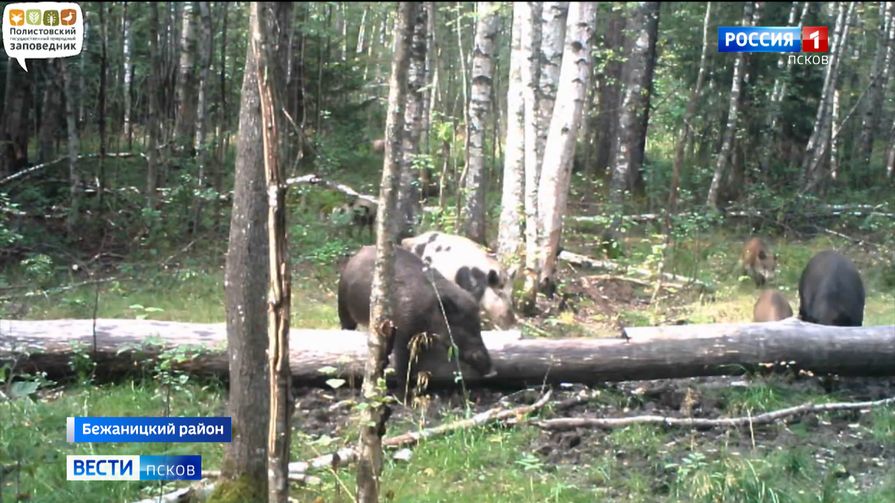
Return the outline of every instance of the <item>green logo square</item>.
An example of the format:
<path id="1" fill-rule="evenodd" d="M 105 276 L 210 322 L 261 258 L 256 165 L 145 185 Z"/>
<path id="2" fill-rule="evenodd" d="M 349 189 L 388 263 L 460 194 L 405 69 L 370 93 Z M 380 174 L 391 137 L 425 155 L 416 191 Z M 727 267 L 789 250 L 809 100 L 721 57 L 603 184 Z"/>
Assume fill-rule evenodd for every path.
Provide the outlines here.
<path id="1" fill-rule="evenodd" d="M 43 24 L 47 26 L 58 26 L 60 21 L 59 20 L 59 10 L 46 10 L 43 14 Z"/>
<path id="2" fill-rule="evenodd" d="M 41 17 L 42 15 L 41 10 L 37 9 L 26 10 L 26 21 L 28 25 L 41 25 Z"/>

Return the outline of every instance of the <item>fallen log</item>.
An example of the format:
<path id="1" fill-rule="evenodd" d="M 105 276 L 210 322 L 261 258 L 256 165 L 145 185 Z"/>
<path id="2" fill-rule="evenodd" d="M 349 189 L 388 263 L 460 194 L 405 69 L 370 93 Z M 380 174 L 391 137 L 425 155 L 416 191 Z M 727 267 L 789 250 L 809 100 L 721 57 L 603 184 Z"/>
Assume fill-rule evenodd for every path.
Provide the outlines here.
<path id="1" fill-rule="evenodd" d="M 862 204 L 824 204 L 813 207 L 804 216 L 805 218 L 818 217 L 832 217 L 845 215 L 852 216 L 878 216 L 888 218 L 895 218 L 895 213 L 886 211 L 890 206 L 883 204 L 878 205 Z M 749 210 L 729 210 L 724 212 L 725 218 L 776 218 L 779 209 L 764 210 L 753 209 Z M 645 213 L 633 215 L 622 215 L 622 221 L 628 221 L 639 223 L 656 222 L 665 217 L 663 213 Z M 570 215 L 565 217 L 566 220 L 578 223 L 605 223 L 608 218 L 604 215 Z M 702 213 L 692 212 L 677 213 L 677 217 L 692 217 L 702 215 Z"/>
<path id="2" fill-rule="evenodd" d="M 778 322 L 626 328 L 622 339 L 522 339 L 518 331 L 482 333 L 498 375 L 488 379 L 486 385 L 519 387 L 544 383 L 577 382 L 587 384 L 615 381 L 741 374 L 747 371 L 785 367 L 823 373 L 864 376 L 895 375 L 895 326 L 863 327 L 837 327 L 814 325 L 791 318 Z M 202 324 L 139 320 L 100 319 L 96 321 L 96 358 L 98 378 L 149 370 L 162 352 L 172 349 L 190 355 L 175 368 L 199 375 L 227 376 L 225 324 Z M 12 364 L 15 371 L 45 371 L 52 380 L 73 377 L 68 364 L 75 355 L 93 354 L 93 320 L 0 321 L 0 365 Z M 362 378 L 367 335 L 356 331 L 292 329 L 290 362 L 293 379 L 303 384 L 322 384 L 335 376 L 358 384 Z M 457 365 L 432 356 L 423 358 L 420 367 L 432 373 L 430 385 L 452 384 Z M 482 379 L 464 367 L 467 383 L 482 383 Z"/>

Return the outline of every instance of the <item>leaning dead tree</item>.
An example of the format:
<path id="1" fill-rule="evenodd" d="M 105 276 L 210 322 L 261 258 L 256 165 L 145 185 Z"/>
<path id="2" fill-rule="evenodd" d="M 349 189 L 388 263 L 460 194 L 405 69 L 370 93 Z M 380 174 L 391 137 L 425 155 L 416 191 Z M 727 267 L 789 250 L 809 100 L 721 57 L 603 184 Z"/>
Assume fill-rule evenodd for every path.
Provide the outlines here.
<path id="1" fill-rule="evenodd" d="M 839 327 L 816 325 L 790 319 L 779 322 L 625 328 L 625 338 L 522 339 L 516 331 L 485 332 L 483 336 L 498 375 L 485 384 L 517 387 L 527 384 L 574 382 L 593 384 L 597 382 L 739 374 L 751 370 L 786 368 L 844 375 L 895 375 L 895 326 Z M 190 358 L 178 367 L 190 373 L 227 377 L 225 324 L 199 324 L 138 320 L 99 319 L 96 323 L 97 376 L 107 378 L 151 369 L 154 360 L 166 350 L 195 348 Z M 4 320 L 0 322 L 0 365 L 10 364 L 15 372 L 42 370 L 53 380 L 71 377 L 70 359 L 92 343 L 92 320 L 16 321 Z M 354 331 L 294 329 L 290 331 L 290 367 L 294 383 L 321 384 L 335 376 L 356 384 L 362 379 L 367 350 L 366 333 Z M 432 373 L 431 385 L 453 385 L 455 364 L 423 357 L 419 367 Z M 473 371 L 464 369 L 468 383 L 482 382 Z"/>

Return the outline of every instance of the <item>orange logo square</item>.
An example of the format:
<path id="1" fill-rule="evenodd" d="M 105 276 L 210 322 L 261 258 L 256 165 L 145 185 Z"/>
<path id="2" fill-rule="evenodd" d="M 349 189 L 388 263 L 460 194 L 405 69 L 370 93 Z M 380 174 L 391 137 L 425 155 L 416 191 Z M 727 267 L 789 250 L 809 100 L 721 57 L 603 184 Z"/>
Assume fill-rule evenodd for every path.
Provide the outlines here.
<path id="1" fill-rule="evenodd" d="M 63 9 L 61 12 L 61 25 L 74 25 L 77 19 L 77 11 L 73 9 Z"/>
<path id="2" fill-rule="evenodd" d="M 10 26 L 23 26 L 25 22 L 25 13 L 23 10 L 15 9 L 10 9 L 9 14 Z"/>

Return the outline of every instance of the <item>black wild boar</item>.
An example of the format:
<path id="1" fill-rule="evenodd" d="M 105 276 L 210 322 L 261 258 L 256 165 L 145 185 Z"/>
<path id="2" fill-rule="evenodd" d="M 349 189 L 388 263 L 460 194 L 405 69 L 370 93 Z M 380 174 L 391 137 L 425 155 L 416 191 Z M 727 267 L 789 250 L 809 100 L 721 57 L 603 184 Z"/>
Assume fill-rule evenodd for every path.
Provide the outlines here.
<path id="1" fill-rule="evenodd" d="M 754 322 L 763 322 L 778 321 L 792 316 L 793 312 L 790 305 L 784 296 L 778 290 L 764 290 L 758 298 L 754 306 L 753 315 Z"/>
<path id="2" fill-rule="evenodd" d="M 485 377 L 494 374 L 490 358 L 482 340 L 481 327 L 477 303 L 472 296 L 430 268 L 425 271 L 423 262 L 411 253 L 396 247 L 393 292 L 395 303 L 393 317 L 396 333 L 388 352 L 394 355 L 392 362 L 396 371 L 401 396 L 406 397 L 408 369 L 410 365 L 410 351 L 408 345 L 412 337 L 423 332 L 434 335 L 440 349 L 430 349 L 444 351 L 451 343 L 451 337 L 458 348 L 460 360 L 468 364 Z M 338 286 L 338 312 L 342 329 L 355 329 L 359 324 L 368 326 L 371 291 L 376 250 L 375 246 L 365 246 L 350 259 L 343 269 Z"/>
<path id="3" fill-rule="evenodd" d="M 799 316 L 802 321 L 826 325 L 845 326 L 862 326 L 865 300 L 865 292 L 860 274 L 852 262 L 844 256 L 833 250 L 825 250 L 815 255 L 808 263 L 801 276 L 799 284 L 799 295 L 800 299 Z"/>
<path id="4" fill-rule="evenodd" d="M 357 198 L 353 202 L 345 204 L 335 210 L 335 213 L 343 215 L 350 214 L 350 221 L 349 234 L 353 236 L 356 228 L 362 232 L 363 228 L 367 228 L 370 239 L 373 239 L 377 211 L 378 209 L 376 204 L 365 199 Z"/>

